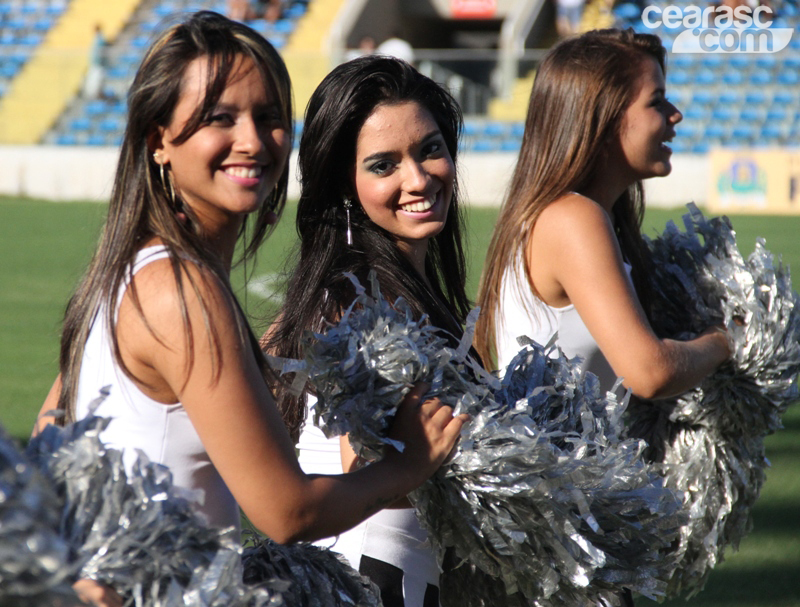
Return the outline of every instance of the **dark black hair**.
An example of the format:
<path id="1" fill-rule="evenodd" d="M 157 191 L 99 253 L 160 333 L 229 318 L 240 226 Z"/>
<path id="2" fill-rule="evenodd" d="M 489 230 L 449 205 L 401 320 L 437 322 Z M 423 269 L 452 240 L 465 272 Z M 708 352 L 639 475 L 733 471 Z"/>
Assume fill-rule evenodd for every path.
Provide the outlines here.
<path id="1" fill-rule="evenodd" d="M 352 177 L 358 135 L 363 124 L 378 106 L 414 102 L 428 110 L 439 128 L 452 159 L 456 162 L 459 137 L 463 123 L 460 108 L 448 92 L 404 61 L 386 56 L 370 55 L 339 65 L 323 81 L 309 100 L 299 152 L 299 165 L 302 189 L 297 214 L 297 226 L 300 242 L 288 280 L 287 295 L 277 320 L 262 344 L 274 355 L 297 358 L 301 356 L 300 345 L 305 330 L 321 328 L 324 321 L 336 321 L 342 310 L 352 302 L 356 292 L 343 272 L 352 272 L 366 287 L 369 270 L 375 270 L 384 296 L 391 300 L 403 296 L 417 315 L 427 314 L 433 324 L 459 337 L 470 305 L 465 292 L 466 265 L 462 242 L 463 218 L 455 183 L 447 220 L 441 232 L 429 241 L 425 269 L 430 288 L 396 245 L 392 235 L 371 221 L 357 202 L 350 211 L 353 245 L 347 246 L 344 198 L 356 199 Z M 279 405 L 289 428 L 296 435 L 304 415 L 302 403 L 277 386 Z"/>

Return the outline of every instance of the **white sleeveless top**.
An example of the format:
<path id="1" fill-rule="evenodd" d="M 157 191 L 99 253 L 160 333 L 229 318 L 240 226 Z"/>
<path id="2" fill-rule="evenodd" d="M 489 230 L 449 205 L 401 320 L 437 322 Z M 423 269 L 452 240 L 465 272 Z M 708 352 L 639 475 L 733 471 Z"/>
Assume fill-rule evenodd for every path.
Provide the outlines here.
<path id="1" fill-rule="evenodd" d="M 79 419 L 89 414 L 89 404 L 99 396 L 101 388 L 110 386 L 110 394 L 93 413 L 112 419 L 100 439 L 108 446 L 122 451 L 126 469 L 130 471 L 140 450 L 152 461 L 169 467 L 173 475 L 174 485 L 187 490 L 187 496 L 198 504 L 199 511 L 215 526 L 240 528 L 238 505 L 210 459 L 185 410 L 180 403 L 164 404 L 149 398 L 124 373 L 115 362 L 112 343 L 105 325 L 105 304 L 95 316 L 86 344 L 80 370 L 75 416 Z M 168 257 L 167 251 L 161 245 L 143 249 L 137 255 L 133 270 L 134 274 L 147 264 Z"/>
<path id="2" fill-rule="evenodd" d="M 518 285 L 511 267 L 506 270 L 501 287 L 500 302 L 495 328 L 498 362 L 501 373 L 521 348 L 517 341 L 517 336 L 526 336 L 545 346 L 557 332 L 556 342 L 568 358 L 579 356 L 582 360 L 582 370 L 592 372 L 599 378 L 601 390 L 606 391 L 613 387 L 617 379 L 616 375 L 573 305 L 557 308 L 548 305 L 535 296 L 525 280 L 522 260 L 518 258 L 519 270 L 522 284 Z M 625 268 L 630 280 L 631 266 L 626 263 Z"/>
<path id="3" fill-rule="evenodd" d="M 343 555 L 354 568 L 358 570 L 362 554 L 395 566 L 403 571 L 403 593 L 406 606 L 423 606 L 426 585 L 438 586 L 440 570 L 427 534 L 420 525 L 413 508 L 381 510 L 350 530 L 332 538 L 324 539 L 314 543 L 328 548 Z M 314 425 L 312 408 L 317 399 L 307 394 L 307 416 L 297 445 L 299 462 L 305 474 L 342 474 L 342 470 L 339 437 L 329 439 Z"/>

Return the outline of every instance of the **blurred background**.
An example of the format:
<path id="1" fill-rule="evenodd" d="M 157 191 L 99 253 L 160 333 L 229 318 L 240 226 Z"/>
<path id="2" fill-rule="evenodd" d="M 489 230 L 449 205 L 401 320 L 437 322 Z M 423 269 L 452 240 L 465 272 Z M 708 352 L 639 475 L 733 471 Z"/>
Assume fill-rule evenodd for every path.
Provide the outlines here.
<path id="1" fill-rule="evenodd" d="M 519 150 L 530 89 L 543 54 L 562 37 L 595 28 L 618 26 L 661 35 L 668 50 L 667 95 L 685 114 L 673 143 L 673 174 L 646 183 L 648 207 L 644 231 L 651 236 L 663 230 L 666 220 L 679 220 L 685 203 L 695 201 L 710 214 L 732 214 L 742 252 L 748 255 L 758 237 L 794 268 L 800 267 L 800 13 L 799 0 L 720 0 L 729 6 L 762 5 L 771 11 L 772 28 L 791 31 L 791 38 L 781 50 L 764 43 L 759 52 L 676 53 L 671 50 L 684 26 L 647 28 L 641 17 L 647 7 L 688 9 L 689 0 L 633 2 L 595 0 L 0 0 L 0 423 L 23 442 L 56 373 L 61 316 L 70 293 L 92 253 L 110 190 L 126 119 L 126 90 L 153 35 L 187 11 L 211 9 L 247 23 L 273 42 L 288 64 L 294 88 L 296 135 L 303 131 L 302 115 L 311 92 L 334 65 L 359 54 L 379 51 L 405 58 L 453 92 L 467 117 L 458 168 L 467 209 L 470 260 L 469 293 L 474 296 L 492 228 Z M 714 573 L 705 591 L 690 600 L 669 603 L 694 607 L 800 607 L 800 410 L 795 406 L 785 415 L 785 429 L 767 439 L 767 452 L 773 466 L 754 514 L 755 530 Z M 239 269 L 232 278 L 257 334 L 266 328 L 280 294 L 280 270 L 295 241 L 293 218 L 292 204 L 259 255 L 258 265 Z M 290 200 L 298 197 L 297 183 L 291 180 Z M 696 0 L 699 9 L 716 8 L 706 0 Z M 639 607 L 653 604 L 637 598 Z"/>
<path id="2" fill-rule="evenodd" d="M 311 92 L 333 65 L 357 55 L 377 51 L 404 57 L 455 94 L 467 118 L 461 167 L 468 201 L 476 205 L 498 206 L 519 148 L 529 93 L 541 56 L 561 37 L 596 28 L 619 26 L 659 34 L 668 50 L 668 96 L 685 114 L 672 147 L 675 153 L 673 176 L 647 184 L 649 204 L 674 207 L 690 200 L 725 210 L 756 210 L 785 213 L 797 211 L 800 165 L 796 152 L 800 134 L 800 10 L 797 0 L 715 0 L 730 7 L 763 5 L 772 21 L 770 30 L 789 32 L 791 40 L 779 51 L 764 39 L 758 52 L 672 53 L 673 43 L 684 26 L 671 24 L 649 29 L 641 17 L 646 7 L 687 9 L 691 0 L 140 0 L 0 0 L 0 160 L 4 168 L 0 178 L 0 194 L 37 196 L 48 199 L 106 199 L 126 119 L 126 90 L 152 36 L 173 21 L 178 13 L 209 8 L 245 22 L 266 36 L 283 55 L 293 80 L 298 135 L 302 130 L 302 115 Z M 718 6 L 704 0 L 695 4 L 701 9 Z"/>

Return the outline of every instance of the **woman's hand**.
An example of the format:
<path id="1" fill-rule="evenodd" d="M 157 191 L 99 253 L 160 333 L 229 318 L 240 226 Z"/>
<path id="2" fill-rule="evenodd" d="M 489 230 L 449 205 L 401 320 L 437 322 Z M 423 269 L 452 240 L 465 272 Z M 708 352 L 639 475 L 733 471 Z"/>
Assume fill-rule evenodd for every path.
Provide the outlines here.
<path id="1" fill-rule="evenodd" d="M 458 440 L 463 424 L 469 420 L 469 416 L 465 414 L 454 416 L 452 407 L 445 405 L 437 398 L 421 400 L 430 387 L 427 383 L 421 383 L 414 386 L 398 408 L 389 434 L 390 438 L 403 442 L 406 446 L 402 453 L 392 449 L 387 450 L 386 459 L 395 458 L 404 467 L 422 474 L 425 480 L 432 475 L 451 454 Z"/>
<path id="2" fill-rule="evenodd" d="M 110 587 L 90 579 L 81 579 L 74 583 L 72 587 L 81 601 L 88 605 L 95 607 L 122 607 L 123 603 L 122 598 Z"/>

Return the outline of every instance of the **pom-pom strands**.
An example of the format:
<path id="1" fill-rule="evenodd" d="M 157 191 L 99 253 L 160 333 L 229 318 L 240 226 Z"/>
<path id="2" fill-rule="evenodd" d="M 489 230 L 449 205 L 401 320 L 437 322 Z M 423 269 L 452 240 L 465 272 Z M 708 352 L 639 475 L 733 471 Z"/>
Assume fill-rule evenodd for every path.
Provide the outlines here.
<path id="1" fill-rule="evenodd" d="M 314 417 L 327 435 L 347 433 L 357 453 L 370 461 L 378 458 L 387 443 L 386 430 L 399 402 L 413 383 L 424 381 L 433 385 L 427 396 L 435 396 L 473 417 L 464 429 L 454 458 L 411 496 L 422 524 L 427 529 L 441 561 L 450 547 L 456 575 L 475 570 L 490 584 L 451 584 L 441 598 L 446 605 L 540 605 L 593 604 L 602 599 L 617 605 L 621 588 L 628 587 L 648 596 L 662 595 L 673 566 L 663 553 L 684 521 L 679 497 L 663 487 L 657 474 L 648 470 L 641 455 L 645 445 L 637 440 L 620 440 L 619 404 L 610 396 L 599 395 L 596 380 L 583 381 L 577 364 L 533 344 L 518 355 L 502 382 L 484 373 L 467 355 L 470 331 L 455 350 L 424 319 L 414 320 L 401 299 L 391 305 L 382 298 L 373 277 L 371 298 L 357 285 L 359 296 L 334 328 L 310 338 L 305 361 L 318 398 Z"/>
<path id="2" fill-rule="evenodd" d="M 305 545 L 281 546 L 264 540 L 242 552 L 232 530 L 209 527 L 194 514 L 193 505 L 173 486 L 168 468 L 140 459 L 127 474 L 119 451 L 105 448 L 98 437 L 109 420 L 91 416 L 62 428 L 49 426 L 29 444 L 27 459 L 0 435 L 0 519 L 0 605 L 6 607 L 76 607 L 80 604 L 69 584 L 77 578 L 90 578 L 109 584 L 123 597 L 129 607 L 378 607 L 377 589 L 328 551 Z"/>
<path id="3" fill-rule="evenodd" d="M 17 448 L 0 427 L 0 600 L 1 605 L 9 607 L 55 604 L 60 596 L 65 602 L 70 594 L 74 595 L 67 580 L 75 569 L 69 566 L 69 547 L 56 533 L 60 516 L 56 495 L 49 482 Z M 78 604 L 76 600 L 68 604 Z"/>
<path id="4" fill-rule="evenodd" d="M 369 607 L 381 607 L 378 588 L 367 579 L 362 577 L 334 552 L 310 544 L 282 545 L 255 536 L 243 552 L 244 572 L 244 581 L 249 584 L 261 583 L 265 580 L 272 580 L 272 585 L 280 590 L 287 606 L 308 607 L 339 607 L 346 606 Z M 283 580 L 283 587 L 278 581 Z"/>
<path id="5" fill-rule="evenodd" d="M 745 260 L 736 246 L 735 234 L 727 218 L 706 219 L 694 205 L 689 205 L 689 213 L 684 216 L 685 233 L 670 222 L 662 235 L 648 243 L 652 264 L 652 287 L 655 295 L 651 317 L 659 336 L 689 340 L 711 325 L 725 326 L 733 353 L 730 360 L 693 390 L 675 399 L 638 404 L 631 407 L 631 435 L 647 439 L 653 459 L 663 465 L 667 485 L 685 491 L 692 518 L 682 533 L 677 555 L 683 560 L 669 587 L 669 597 L 700 592 L 714 566 L 722 560 L 725 547 L 735 547 L 750 528 L 750 512 L 764 481 L 767 464 L 762 438 L 781 427 L 780 417 L 789 405 L 798 400 L 797 375 L 800 370 L 800 316 L 788 269 L 777 263 L 760 238 L 752 255 Z"/>
<path id="6" fill-rule="evenodd" d="M 240 549 L 232 531 L 209 527 L 196 517 L 192 504 L 178 494 L 167 468 L 146 461 L 142 453 L 131 474 L 126 474 L 121 452 L 103 447 L 98 435 L 109 424 L 107 419 L 91 416 L 61 428 L 51 425 L 29 443 L 28 453 L 50 480 L 61 502 L 58 534 L 70 545 L 77 578 L 91 578 L 107 584 L 137 607 L 261 607 L 283 605 L 279 594 L 262 589 L 250 589 L 243 584 Z"/>

